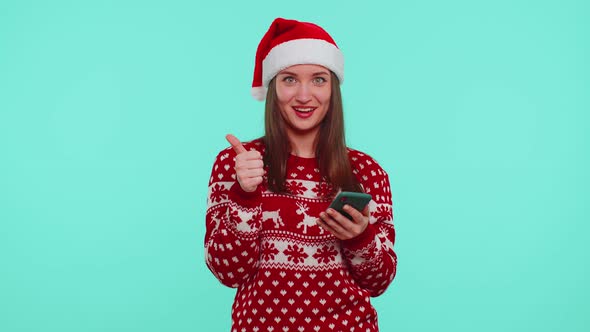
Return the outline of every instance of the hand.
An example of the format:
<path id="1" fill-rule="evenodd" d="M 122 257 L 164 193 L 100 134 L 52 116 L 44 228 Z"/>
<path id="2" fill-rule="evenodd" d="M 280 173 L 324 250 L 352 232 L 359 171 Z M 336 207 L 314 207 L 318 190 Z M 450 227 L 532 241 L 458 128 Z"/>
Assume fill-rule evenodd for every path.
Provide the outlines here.
<path id="1" fill-rule="evenodd" d="M 348 219 L 336 210 L 329 208 L 324 212 L 320 213 L 320 219 L 316 220 L 319 226 L 333 234 L 337 239 L 344 240 L 351 239 L 363 233 L 369 223 L 369 210 L 367 205 L 362 213 L 347 204 L 343 206 L 344 212 L 349 214 L 353 219 L 353 220 Z"/>
<path id="2" fill-rule="evenodd" d="M 239 184 L 244 191 L 249 192 L 255 191 L 258 185 L 263 182 L 264 168 L 262 157 L 259 151 L 247 151 L 239 140 L 234 136 L 229 133 L 226 138 L 236 153 L 235 164 L 236 178 Z"/>

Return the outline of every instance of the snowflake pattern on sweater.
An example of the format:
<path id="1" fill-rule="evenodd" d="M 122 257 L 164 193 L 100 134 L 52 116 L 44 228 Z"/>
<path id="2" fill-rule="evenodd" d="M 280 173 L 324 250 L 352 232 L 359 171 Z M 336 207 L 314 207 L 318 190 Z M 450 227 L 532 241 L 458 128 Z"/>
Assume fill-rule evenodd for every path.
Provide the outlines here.
<path id="1" fill-rule="evenodd" d="M 397 257 L 393 249 L 395 235 L 390 187 L 387 173 L 369 156 L 357 150 L 348 149 L 353 172 L 366 193 L 372 194 L 373 199 L 369 204 L 370 222 L 365 231 L 354 239 L 342 241 L 315 224 L 320 212 L 326 210 L 331 201 L 323 197 L 333 189 L 321 180 L 315 159 L 290 156 L 287 165 L 286 194 L 273 193 L 266 189 L 266 178 L 254 193 L 244 192 L 236 181 L 234 166 L 235 153 L 230 147 L 219 153 L 214 164 L 209 184 L 206 219 L 205 258 L 207 265 L 218 280 L 226 286 L 238 289 L 232 309 L 232 332 L 360 331 L 365 332 L 378 331 L 377 314 L 369 298 L 382 294 L 391 283 L 396 273 Z M 260 139 L 244 144 L 245 149 L 264 153 L 264 143 Z"/>

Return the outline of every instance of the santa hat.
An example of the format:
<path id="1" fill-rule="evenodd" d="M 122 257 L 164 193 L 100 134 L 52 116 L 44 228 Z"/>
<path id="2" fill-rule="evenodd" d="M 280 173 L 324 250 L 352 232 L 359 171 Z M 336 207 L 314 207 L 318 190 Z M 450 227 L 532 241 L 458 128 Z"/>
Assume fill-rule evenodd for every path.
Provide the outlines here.
<path id="1" fill-rule="evenodd" d="M 269 82 L 278 72 L 290 66 L 298 64 L 314 64 L 323 66 L 335 73 L 341 83 L 343 82 L 344 64 L 343 54 L 329 34 L 316 24 L 280 18 L 276 18 L 260 42 L 256 54 L 254 74 L 251 93 L 256 100 L 264 100 Z"/>

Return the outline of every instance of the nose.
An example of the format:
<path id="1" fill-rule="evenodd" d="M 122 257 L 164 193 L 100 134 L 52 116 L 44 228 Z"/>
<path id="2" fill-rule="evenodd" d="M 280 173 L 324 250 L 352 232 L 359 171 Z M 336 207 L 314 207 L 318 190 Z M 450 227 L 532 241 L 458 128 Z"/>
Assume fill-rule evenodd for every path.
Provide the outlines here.
<path id="1" fill-rule="evenodd" d="M 300 84 L 298 87 L 296 95 L 296 101 L 300 103 L 306 103 L 312 100 L 311 90 L 310 87 L 306 84 Z"/>

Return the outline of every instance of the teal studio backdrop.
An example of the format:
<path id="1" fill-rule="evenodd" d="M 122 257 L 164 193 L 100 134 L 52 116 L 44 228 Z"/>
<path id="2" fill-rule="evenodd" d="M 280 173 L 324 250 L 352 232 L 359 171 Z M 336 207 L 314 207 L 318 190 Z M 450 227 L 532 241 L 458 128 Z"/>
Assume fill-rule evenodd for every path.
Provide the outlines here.
<path id="1" fill-rule="evenodd" d="M 278 16 L 319 23 L 330 32 L 346 55 L 346 76 L 343 89 L 348 145 L 370 153 L 391 176 L 399 261 L 397 277 L 385 295 L 374 299 L 383 331 L 590 331 L 589 215 L 590 9 L 589 1 L 298 1 L 5 1 L 0 2 L 0 332 L 229 331 L 233 289 L 223 287 L 205 267 L 203 245 L 208 178 L 217 152 L 228 146 L 223 136 L 229 132 L 246 141 L 263 134 L 263 104 L 249 97 L 256 46 L 273 19 Z"/>

